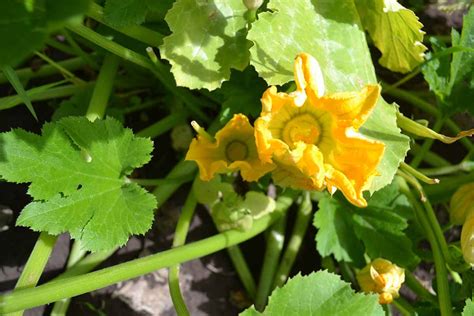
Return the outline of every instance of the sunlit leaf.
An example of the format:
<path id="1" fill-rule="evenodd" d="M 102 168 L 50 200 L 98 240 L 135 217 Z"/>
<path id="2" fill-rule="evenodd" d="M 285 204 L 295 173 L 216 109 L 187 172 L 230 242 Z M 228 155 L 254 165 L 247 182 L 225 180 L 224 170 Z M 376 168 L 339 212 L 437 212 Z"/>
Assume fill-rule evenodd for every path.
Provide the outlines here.
<path id="1" fill-rule="evenodd" d="M 241 0 L 214 0 L 210 1 L 178 0 L 166 16 L 166 20 L 172 32 L 170 36 L 166 37 L 160 49 L 163 58 L 167 59 L 172 65 L 171 69 L 178 85 L 194 89 L 204 88 L 212 90 L 221 86 L 222 82 L 229 79 L 231 68 L 242 70 L 248 65 L 249 54 L 248 49 L 249 44 L 246 38 L 246 21 L 244 15 L 246 8 Z"/>
<path id="2" fill-rule="evenodd" d="M 405 73 L 410 71 L 423 62 L 426 48 L 422 43 L 424 33 L 421 29 L 423 26 L 414 12 L 402 6 L 395 0 L 356 0 L 355 2 L 359 11 L 363 25 L 370 35 L 376 46 L 382 53 L 379 63 L 390 70 Z"/>
<path id="3" fill-rule="evenodd" d="M 325 271 L 319 271 L 305 276 L 297 275 L 289 280 L 282 288 L 275 289 L 269 299 L 268 305 L 263 312 L 257 312 L 253 306 L 239 315 L 245 316 L 264 315 L 274 316 L 295 315 L 316 316 L 321 315 L 344 316 L 358 315 L 371 316 L 381 316 L 385 314 L 379 303 L 376 295 L 368 295 L 354 292 L 349 283 L 342 281 L 339 276 Z"/>
<path id="4" fill-rule="evenodd" d="M 108 249 L 125 244 L 131 234 L 143 234 L 151 227 L 156 201 L 154 197 L 136 184 L 129 181 L 125 178 L 133 169 L 141 166 L 149 161 L 151 157 L 152 143 L 149 139 L 134 137 L 131 130 L 123 128 L 115 119 L 96 120 L 93 124 L 84 117 L 67 117 L 55 123 L 47 123 L 43 127 L 41 136 L 17 129 L 0 135 L 3 150 L 0 154 L 0 176 L 7 181 L 19 183 L 30 183 L 28 193 L 34 200 L 22 210 L 17 220 L 17 225 L 29 227 L 36 231 L 45 231 L 54 235 L 68 231 L 72 237 L 81 241 L 81 245 L 87 250 L 96 251 Z"/>

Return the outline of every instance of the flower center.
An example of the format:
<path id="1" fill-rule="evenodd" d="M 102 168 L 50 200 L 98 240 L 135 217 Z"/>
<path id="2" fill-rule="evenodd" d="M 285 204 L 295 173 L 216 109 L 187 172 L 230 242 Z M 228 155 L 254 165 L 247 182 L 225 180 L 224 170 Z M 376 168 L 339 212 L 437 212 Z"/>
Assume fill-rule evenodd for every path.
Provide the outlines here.
<path id="1" fill-rule="evenodd" d="M 227 144 L 225 151 L 226 157 L 228 160 L 232 162 L 237 161 L 241 161 L 246 159 L 248 155 L 248 150 L 247 146 L 244 142 L 237 140 L 233 140 Z"/>
<path id="2" fill-rule="evenodd" d="M 283 141 L 292 147 L 296 142 L 302 141 L 307 144 L 313 144 L 317 145 L 319 141 L 321 133 L 320 125 L 317 120 L 313 115 L 306 113 L 294 117 L 289 121 L 287 123 L 283 130 Z"/>

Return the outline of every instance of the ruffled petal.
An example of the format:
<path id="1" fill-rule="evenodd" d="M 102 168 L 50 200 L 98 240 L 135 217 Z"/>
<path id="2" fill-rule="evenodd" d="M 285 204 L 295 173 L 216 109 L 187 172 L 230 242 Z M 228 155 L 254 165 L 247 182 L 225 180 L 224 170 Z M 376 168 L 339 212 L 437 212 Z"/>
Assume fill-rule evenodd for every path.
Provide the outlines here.
<path id="1" fill-rule="evenodd" d="M 323 155 L 315 145 L 308 145 L 302 142 L 299 142 L 294 150 L 285 152 L 280 155 L 275 156 L 274 161 L 277 167 L 272 174 L 275 183 L 283 187 L 290 187 L 295 189 L 312 190 L 322 190 L 324 187 L 324 177 L 325 175 L 323 163 Z"/>
<path id="2" fill-rule="evenodd" d="M 325 92 L 325 88 L 324 81 L 321 69 L 316 59 L 310 55 L 306 53 L 301 53 L 296 56 L 294 66 L 295 80 L 297 87 L 297 91 L 304 93 L 310 97 L 319 98 L 323 96 Z"/>
<path id="3" fill-rule="evenodd" d="M 380 142 L 363 138 L 351 129 L 347 130 L 340 128 L 334 130 L 335 145 L 325 157 L 325 163 L 328 163 L 334 170 L 327 167 L 328 171 L 326 176 L 328 189 L 333 190 L 333 186 L 341 190 L 348 200 L 361 207 L 368 205 L 363 197 L 362 191 L 366 190 L 372 181 L 372 178 L 378 174 L 377 167 L 382 159 L 385 148 L 384 144 Z M 353 135 L 348 136 L 348 132 Z"/>
<path id="4" fill-rule="evenodd" d="M 380 85 L 368 85 L 358 92 L 346 92 L 333 94 L 317 99 L 312 98 L 311 102 L 313 102 L 316 107 L 327 111 L 334 115 L 341 126 L 350 126 L 358 129 L 367 120 L 375 106 L 380 95 Z"/>

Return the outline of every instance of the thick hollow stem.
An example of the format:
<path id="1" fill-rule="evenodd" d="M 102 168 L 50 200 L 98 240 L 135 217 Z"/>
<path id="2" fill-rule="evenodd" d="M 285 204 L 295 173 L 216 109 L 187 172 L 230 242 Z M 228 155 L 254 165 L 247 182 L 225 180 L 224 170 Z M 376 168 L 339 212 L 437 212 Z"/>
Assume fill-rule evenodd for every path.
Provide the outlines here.
<path id="1" fill-rule="evenodd" d="M 286 211 L 286 205 L 291 205 L 285 195 L 277 199 L 277 210 L 255 221 L 251 229 L 244 232 L 233 230 L 227 231 L 211 237 L 152 255 L 127 262 L 82 275 L 67 278 L 45 284 L 33 289 L 26 289 L 0 296 L 0 313 L 7 313 L 50 303 L 64 298 L 71 297 L 96 290 L 110 285 L 146 274 L 159 269 L 168 267 L 211 254 L 254 237 L 266 229 Z"/>
<path id="2" fill-rule="evenodd" d="M 405 181 L 399 181 L 401 191 L 410 201 L 415 211 L 416 217 L 421 225 L 431 246 L 433 254 L 435 265 L 437 284 L 438 301 L 442 316 L 452 316 L 452 311 L 449 289 L 448 278 L 446 264 L 443 254 L 440 248 L 440 244 L 435 234 L 425 213 L 423 206 L 410 190 Z"/>
<path id="3" fill-rule="evenodd" d="M 175 232 L 173 243 L 173 248 L 181 246 L 185 243 L 186 238 L 189 228 L 197 203 L 196 197 L 191 189 L 183 208 L 183 209 L 178 221 Z M 168 281 L 171 297 L 178 316 L 188 316 L 189 314 L 186 305 L 182 296 L 179 284 L 179 264 L 169 267 L 168 276 Z"/>
<path id="4" fill-rule="evenodd" d="M 243 285 L 248 294 L 251 299 L 255 299 L 256 293 L 256 284 L 243 254 L 238 245 L 227 248 L 227 251 Z"/>
<path id="5" fill-rule="evenodd" d="M 280 265 L 274 278 L 273 287 L 278 287 L 283 286 L 287 279 L 300 248 L 310 222 L 312 213 L 312 203 L 310 197 L 309 192 L 304 192 L 302 201 L 298 209 L 297 215 L 291 236 L 280 263 Z"/>
<path id="6" fill-rule="evenodd" d="M 160 120 L 148 127 L 136 133 L 136 136 L 154 138 L 159 136 L 165 133 L 172 128 L 176 126 L 184 121 L 186 117 L 186 113 L 181 112 L 177 112 L 171 114 Z"/>
<path id="7" fill-rule="evenodd" d="M 87 118 L 91 121 L 102 118 L 104 116 L 113 87 L 114 79 L 118 69 L 120 59 L 115 55 L 111 54 L 107 54 L 104 59 L 90 102 L 86 115 Z"/>
<path id="8" fill-rule="evenodd" d="M 35 287 L 39 280 L 48 261 L 57 239 L 57 236 L 52 236 L 45 232 L 41 232 L 21 275 L 16 284 L 13 294 L 20 290 Z M 23 315 L 23 311 L 19 308 L 17 312 L 9 314 L 11 316 L 19 316 Z"/>

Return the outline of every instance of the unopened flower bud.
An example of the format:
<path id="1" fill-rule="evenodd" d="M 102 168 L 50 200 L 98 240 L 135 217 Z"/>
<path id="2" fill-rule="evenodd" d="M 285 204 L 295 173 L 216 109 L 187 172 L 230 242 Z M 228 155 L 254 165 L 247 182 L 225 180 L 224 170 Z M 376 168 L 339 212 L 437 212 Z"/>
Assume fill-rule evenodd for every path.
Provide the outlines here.
<path id="1" fill-rule="evenodd" d="M 191 142 L 193 138 L 193 134 L 191 129 L 187 124 L 183 124 L 174 127 L 171 132 L 171 136 L 172 144 L 173 149 L 177 151 L 185 151 L 188 149 Z"/>
<path id="2" fill-rule="evenodd" d="M 468 264 L 474 265 L 474 212 L 471 212 L 471 214 L 467 216 L 467 218 L 464 223 L 462 228 L 461 239 L 461 247 L 464 259 Z"/>
<path id="3" fill-rule="evenodd" d="M 474 213 L 474 182 L 471 182 L 460 187 L 453 195 L 451 199 L 450 206 L 450 219 L 453 224 L 460 225 L 464 223 L 470 214 Z"/>
<path id="4" fill-rule="evenodd" d="M 246 6 L 248 10 L 256 10 L 263 4 L 263 0 L 243 0 L 244 5 Z"/>
<path id="5" fill-rule="evenodd" d="M 362 290 L 367 293 L 379 293 L 379 304 L 388 304 L 392 302 L 394 298 L 399 296 L 398 292 L 405 279 L 404 269 L 401 268 L 387 260 L 381 258 L 377 258 L 357 273 L 356 277 Z"/>

